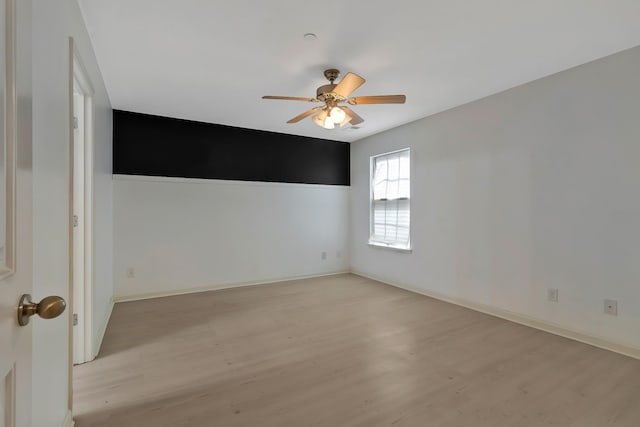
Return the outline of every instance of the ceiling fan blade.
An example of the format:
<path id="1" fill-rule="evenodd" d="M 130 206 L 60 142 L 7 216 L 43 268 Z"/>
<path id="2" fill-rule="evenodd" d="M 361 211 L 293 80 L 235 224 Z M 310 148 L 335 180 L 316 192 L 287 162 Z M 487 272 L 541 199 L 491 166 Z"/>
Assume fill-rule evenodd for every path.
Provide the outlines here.
<path id="1" fill-rule="evenodd" d="M 352 105 L 365 104 L 401 104 L 405 103 L 406 99 L 406 95 L 383 95 L 379 96 L 362 96 L 350 98 L 347 102 Z"/>
<path id="2" fill-rule="evenodd" d="M 340 127 L 343 127 L 347 125 L 352 119 L 352 117 L 345 113 L 345 118 L 339 123 Z"/>
<path id="3" fill-rule="evenodd" d="M 295 97 L 281 96 L 263 96 L 262 99 L 286 100 L 300 101 L 313 102 L 318 102 L 318 100 L 314 98 Z"/>
<path id="4" fill-rule="evenodd" d="M 347 115 L 348 116 L 352 119 L 348 122 L 352 125 L 356 125 L 363 122 L 365 120 L 357 114 L 352 110 L 349 108 L 345 106 L 340 106 L 340 108 L 344 110 Z"/>
<path id="5" fill-rule="evenodd" d="M 320 109 L 324 107 L 323 106 L 319 106 L 311 109 L 287 121 L 287 123 L 296 123 L 305 118 L 311 115 Z"/>
<path id="6" fill-rule="evenodd" d="M 349 72 L 344 77 L 333 90 L 334 93 L 345 98 L 349 96 L 352 92 L 365 83 L 365 79 L 353 73 Z"/>

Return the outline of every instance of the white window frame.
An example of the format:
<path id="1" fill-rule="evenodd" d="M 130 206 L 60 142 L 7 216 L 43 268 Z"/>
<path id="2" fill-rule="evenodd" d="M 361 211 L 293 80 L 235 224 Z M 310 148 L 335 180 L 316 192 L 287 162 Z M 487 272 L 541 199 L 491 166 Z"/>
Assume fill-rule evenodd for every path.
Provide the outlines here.
<path id="1" fill-rule="evenodd" d="M 405 151 L 409 153 L 409 190 L 410 194 L 407 200 L 409 207 L 409 214 L 411 211 L 411 171 L 413 164 L 410 147 L 400 149 L 370 156 L 370 164 L 369 185 L 370 189 L 369 200 L 369 210 L 370 214 L 369 225 L 369 234 L 368 245 L 381 248 L 386 248 L 402 252 L 412 252 L 411 241 L 411 214 L 409 217 L 409 237 L 406 245 L 382 241 L 374 239 L 375 216 L 374 193 L 374 187 L 373 183 L 375 171 L 376 159 L 382 157 Z"/>

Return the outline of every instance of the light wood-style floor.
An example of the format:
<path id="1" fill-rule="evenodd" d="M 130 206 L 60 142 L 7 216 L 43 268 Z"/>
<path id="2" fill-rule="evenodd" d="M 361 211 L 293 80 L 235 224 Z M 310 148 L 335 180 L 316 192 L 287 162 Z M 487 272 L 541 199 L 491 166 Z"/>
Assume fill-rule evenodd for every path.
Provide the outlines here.
<path id="1" fill-rule="evenodd" d="M 353 274 L 327 277 L 116 304 L 98 359 L 74 368 L 74 401 L 77 427 L 102 426 L 133 427 L 196 426 L 237 427 L 366 426 L 569 427 L 640 426 L 640 361 L 369 280 Z"/>

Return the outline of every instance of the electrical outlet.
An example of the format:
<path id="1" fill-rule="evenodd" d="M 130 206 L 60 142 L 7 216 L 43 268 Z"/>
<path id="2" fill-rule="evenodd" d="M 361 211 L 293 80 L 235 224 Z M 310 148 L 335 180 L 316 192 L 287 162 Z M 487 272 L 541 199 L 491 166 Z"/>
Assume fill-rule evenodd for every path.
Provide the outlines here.
<path id="1" fill-rule="evenodd" d="M 135 276 L 135 270 L 132 268 L 127 268 L 126 273 L 126 277 L 129 278 L 134 278 Z"/>
<path id="2" fill-rule="evenodd" d="M 341 258 L 342 254 L 343 253 L 339 250 L 337 250 L 336 253 L 336 258 Z"/>
<path id="3" fill-rule="evenodd" d="M 547 297 L 548 301 L 553 302 L 558 302 L 558 289 L 556 288 L 548 288 L 547 295 Z"/>
<path id="4" fill-rule="evenodd" d="M 618 312 L 617 311 L 617 301 L 615 300 L 605 299 L 604 302 L 604 313 L 612 315 L 617 316 Z"/>
<path id="5" fill-rule="evenodd" d="M 321 258 L 322 260 L 326 260 L 327 258 L 327 253 L 328 252 L 325 251 L 321 252 Z"/>

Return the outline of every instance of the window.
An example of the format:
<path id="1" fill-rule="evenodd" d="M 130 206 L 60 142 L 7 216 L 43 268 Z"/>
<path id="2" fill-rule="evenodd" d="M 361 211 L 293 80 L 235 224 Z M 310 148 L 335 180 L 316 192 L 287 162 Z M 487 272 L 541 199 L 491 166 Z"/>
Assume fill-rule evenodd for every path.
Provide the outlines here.
<path id="1" fill-rule="evenodd" d="M 410 149 L 402 150 L 371 157 L 371 196 L 370 235 L 369 244 L 408 250 L 410 246 Z"/>

